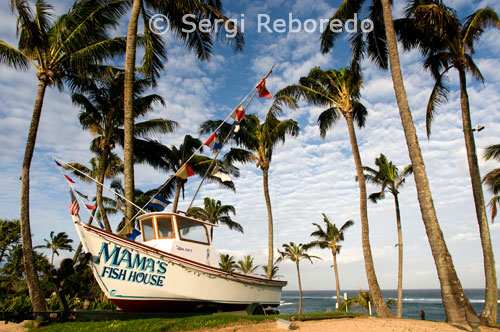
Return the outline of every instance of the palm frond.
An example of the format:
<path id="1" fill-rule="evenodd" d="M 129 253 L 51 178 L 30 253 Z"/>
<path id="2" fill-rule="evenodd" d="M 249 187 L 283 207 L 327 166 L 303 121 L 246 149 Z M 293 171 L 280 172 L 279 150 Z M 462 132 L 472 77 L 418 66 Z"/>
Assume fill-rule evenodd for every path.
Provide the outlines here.
<path id="1" fill-rule="evenodd" d="M 444 104 L 448 101 L 448 97 L 449 89 L 447 85 L 448 79 L 446 72 L 452 67 L 449 67 L 437 77 L 429 99 L 426 111 L 426 126 L 427 136 L 429 139 L 431 132 L 431 125 L 434 118 L 437 113 L 438 107 Z"/>
<path id="2" fill-rule="evenodd" d="M 7 66 L 22 70 L 27 70 L 31 62 L 36 68 L 36 66 L 25 54 L 9 44 L 2 40 L 0 40 L 0 64 L 6 64 Z"/>
<path id="3" fill-rule="evenodd" d="M 463 32 L 462 41 L 463 47 L 462 54 L 465 54 L 465 46 L 470 50 L 471 54 L 474 54 L 474 42 L 478 40 L 486 28 L 495 27 L 500 31 L 500 20 L 497 13 L 491 8 L 487 6 L 487 7 L 478 10 L 466 18 L 465 22 L 463 26 Z"/>

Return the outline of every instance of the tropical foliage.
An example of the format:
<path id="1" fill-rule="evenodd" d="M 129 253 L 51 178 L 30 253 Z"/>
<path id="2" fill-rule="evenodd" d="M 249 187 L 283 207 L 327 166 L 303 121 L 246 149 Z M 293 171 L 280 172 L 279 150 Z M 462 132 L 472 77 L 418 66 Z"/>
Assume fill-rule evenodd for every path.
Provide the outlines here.
<path id="1" fill-rule="evenodd" d="M 491 218 L 492 222 L 493 222 L 497 214 L 498 207 L 500 206 L 500 168 L 496 168 L 489 172 L 484 176 L 483 181 L 494 195 L 488 204 L 491 210 Z M 484 155 L 485 160 L 490 160 L 494 159 L 500 162 L 500 144 L 488 146 L 485 150 Z"/>
<path id="2" fill-rule="evenodd" d="M 462 123 L 473 195 L 483 253 L 486 284 L 486 294 L 485 305 L 480 319 L 492 326 L 496 325 L 498 306 L 498 294 L 494 255 L 491 241 L 475 143 L 472 127 L 471 114 L 467 89 L 466 73 L 483 83 L 484 79 L 473 59 L 474 49 L 476 43 L 487 28 L 492 27 L 497 28 L 500 32 L 500 20 L 496 12 L 489 7 L 478 9 L 462 21 L 457 18 L 455 10 L 445 5 L 442 0 L 411 0 L 408 5 L 405 14 L 406 18 L 401 20 L 398 31 L 406 49 L 418 48 L 424 57 L 424 68 L 430 71 L 435 83 L 428 102 L 426 116 L 427 136 L 431 134 L 431 124 L 437 112 L 439 106 L 447 102 L 449 88 L 447 83 L 448 79 L 447 75 L 450 69 L 457 69 L 459 76 Z M 471 310 L 470 304 L 466 306 Z"/>
<path id="3" fill-rule="evenodd" d="M 295 109 L 297 105 L 295 100 L 285 95 L 276 98 L 267 113 L 265 120 L 261 123 L 260 119 L 255 115 L 251 114 L 247 115 L 240 125 L 240 130 L 232 137 L 238 148 L 234 148 L 225 156 L 229 162 L 254 162 L 258 168 L 262 169 L 264 195 L 267 209 L 268 219 L 268 266 L 272 266 L 274 261 L 273 226 L 273 221 L 271 203 L 269 192 L 269 170 L 272 158 L 273 152 L 277 145 L 284 143 L 287 136 L 298 136 L 300 130 L 297 122 L 291 119 L 283 120 L 279 120 L 278 116 L 282 114 L 282 107 L 286 105 L 290 108 Z M 233 134 L 234 128 L 230 125 L 226 123 L 221 126 L 222 121 L 207 121 L 202 124 L 200 128 L 200 133 L 211 133 L 220 126 L 221 137 L 226 137 Z M 271 279 L 271 269 L 267 273 L 267 279 Z"/>
<path id="4" fill-rule="evenodd" d="M 242 260 L 240 260 L 236 263 L 235 268 L 238 272 L 245 274 L 254 274 L 254 272 L 258 269 L 259 265 L 254 265 L 254 258 L 249 255 L 245 255 Z"/>
<path id="5" fill-rule="evenodd" d="M 316 228 L 316 230 L 310 234 L 318 239 L 309 243 L 304 246 L 306 249 L 313 248 L 330 249 L 333 257 L 333 262 L 336 284 L 337 308 L 340 308 L 340 285 L 337 261 L 337 256 L 340 252 L 342 246 L 339 243 L 344 241 L 344 232 L 355 223 L 351 220 L 347 221 L 339 228 L 329 220 L 329 219 L 323 212 L 323 218 L 325 225 L 325 230 L 318 223 L 312 223 Z"/>
<path id="6" fill-rule="evenodd" d="M 307 254 L 307 248 L 302 244 L 295 244 L 293 241 L 288 244 L 283 244 L 283 250 L 278 249 L 279 257 L 276 262 L 278 263 L 284 260 L 289 260 L 295 263 L 296 265 L 298 279 L 299 293 L 299 305 L 298 314 L 302 313 L 302 303 L 303 305 L 302 296 L 302 286 L 300 274 L 300 268 L 299 266 L 300 260 L 307 259 L 313 264 L 312 259 L 314 258 L 321 259 L 319 257 Z"/>
<path id="7" fill-rule="evenodd" d="M 51 250 L 52 254 L 50 263 L 53 265 L 54 255 L 59 256 L 59 250 L 67 250 L 71 252 L 73 250 L 71 244 L 73 240 L 69 238 L 65 232 L 60 232 L 54 236 L 55 232 L 51 230 L 50 236 L 50 240 L 44 239 L 46 243 L 45 245 L 39 245 L 34 248 L 46 248 Z"/>
<path id="8" fill-rule="evenodd" d="M 396 215 L 398 241 L 397 245 L 398 249 L 398 278 L 396 314 L 397 319 L 402 317 L 402 303 L 403 289 L 402 285 L 403 275 L 403 246 L 402 231 L 399 200 L 398 197 L 400 188 L 405 182 L 407 177 L 413 173 L 413 169 L 412 165 L 407 165 L 400 173 L 396 166 L 385 157 L 382 153 L 375 161 L 376 169 L 368 167 L 363 167 L 364 171 L 366 172 L 365 177 L 367 181 L 372 183 L 381 187 L 380 192 L 373 193 L 369 195 L 369 199 L 373 202 L 376 203 L 385 197 L 385 192 L 389 192 L 394 196 Z"/>
<path id="9" fill-rule="evenodd" d="M 234 256 L 232 256 L 228 254 L 219 254 L 219 261 L 220 259 L 219 265 L 220 269 L 221 269 L 227 272 L 234 272 L 236 268 L 236 264 Z"/>
<path id="10" fill-rule="evenodd" d="M 187 211 L 187 215 L 207 221 L 213 224 L 221 224 L 226 225 L 229 229 L 238 231 L 243 233 L 243 227 L 238 223 L 232 220 L 230 214 L 236 215 L 235 207 L 231 205 L 222 205 L 221 201 L 213 199 L 206 197 L 204 200 L 204 208 L 198 207 L 192 207 Z M 211 234 L 213 237 L 213 228 Z"/>

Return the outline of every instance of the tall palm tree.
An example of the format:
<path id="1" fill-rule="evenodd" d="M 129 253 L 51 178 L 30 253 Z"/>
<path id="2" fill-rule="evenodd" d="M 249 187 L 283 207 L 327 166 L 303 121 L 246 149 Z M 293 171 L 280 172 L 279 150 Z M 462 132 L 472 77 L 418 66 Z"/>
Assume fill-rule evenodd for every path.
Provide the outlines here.
<path id="1" fill-rule="evenodd" d="M 422 217 L 440 281 L 443 301 L 448 321 L 453 322 L 465 322 L 465 311 L 474 316 L 475 314 L 467 298 L 462 296 L 463 291 L 443 236 L 435 210 L 422 155 L 408 102 L 401 71 L 391 7 L 392 0 L 371 0 L 370 11 L 382 8 L 375 13 L 382 16 L 383 29 L 374 29 L 379 32 L 373 40 L 378 42 L 372 44 L 376 47 L 366 47 L 359 41 L 361 37 L 353 40 L 353 51 L 355 60 L 359 60 L 366 52 L 370 59 L 382 68 L 379 58 L 383 60 L 383 52 L 387 52 L 396 97 L 410 157 L 414 170 L 414 175 Z M 356 1 L 344 0 L 335 14 L 343 22 L 354 17 L 354 14 L 360 12 L 366 1 L 362 0 Z M 322 42 L 322 49 L 324 53 L 328 52 L 333 46 L 335 35 L 323 35 L 322 38 L 326 37 L 326 42 Z M 383 300 L 380 294 L 371 293 L 378 315 L 381 315 L 377 307 Z M 387 307 L 382 315 L 387 314 L 392 315 Z"/>
<path id="2" fill-rule="evenodd" d="M 306 253 L 307 249 L 303 244 L 295 244 L 293 241 L 288 244 L 283 244 L 283 250 L 278 249 L 279 257 L 276 262 L 280 262 L 283 260 L 290 260 L 295 262 L 297 271 L 298 278 L 299 294 L 299 307 L 298 314 L 302 314 L 302 288 L 300 274 L 300 269 L 299 264 L 301 259 L 308 259 L 313 265 L 312 258 L 322 259 L 316 256 L 310 255 Z"/>
<path id="3" fill-rule="evenodd" d="M 394 197 L 396 216 L 398 239 L 398 283 L 397 294 L 396 315 L 397 319 L 402 317 L 402 296 L 403 290 L 402 286 L 403 266 L 403 245 L 401 221 L 399 201 L 398 197 L 399 193 L 399 188 L 405 183 L 406 177 L 412 174 L 413 170 L 412 165 L 407 165 L 400 173 L 398 169 L 392 162 L 388 161 L 385 155 L 381 154 L 378 158 L 375 159 L 375 164 L 379 169 L 375 169 L 368 167 L 363 167 L 364 171 L 366 172 L 365 177 L 367 181 L 372 183 L 381 187 L 381 191 L 369 195 L 369 199 L 373 202 L 376 203 L 385 197 L 385 192 L 391 193 Z"/>
<path id="4" fill-rule="evenodd" d="M 407 7 L 403 27 L 399 32 L 407 49 L 417 47 L 421 50 L 424 57 L 424 68 L 428 69 L 435 80 L 435 84 L 429 99 L 426 116 L 427 136 L 431 135 L 431 124 L 437 112 L 439 106 L 446 103 L 449 90 L 447 83 L 447 73 L 452 69 L 456 69 L 459 73 L 462 122 L 470 177 L 483 254 L 486 285 L 486 292 L 485 305 L 480 319 L 492 326 L 496 325 L 498 306 L 498 292 L 494 258 L 479 167 L 471 120 L 469 100 L 467 90 L 466 73 L 470 74 L 479 81 L 484 82 L 484 78 L 473 60 L 474 44 L 488 27 L 496 27 L 500 32 L 500 20 L 496 12 L 488 7 L 479 9 L 462 21 L 457 18 L 455 10 L 444 5 L 443 0 L 412 0 Z"/>
<path id="5" fill-rule="evenodd" d="M 197 154 L 190 158 L 202 144 L 201 140 L 186 134 L 182 143 L 178 146 L 171 146 L 170 148 L 165 146 L 158 147 L 158 151 L 161 151 L 161 164 L 158 166 L 165 171 L 177 171 L 191 158 L 187 165 L 192 169 L 195 175 L 206 176 L 206 180 L 215 182 L 224 187 L 234 190 L 234 184 L 232 181 L 228 182 L 223 182 L 218 178 L 211 175 L 211 172 L 207 173 L 207 170 L 215 165 L 222 167 L 229 173 L 237 178 L 239 175 L 239 170 L 230 163 L 226 161 L 215 160 L 214 162 L 212 158 Z M 172 211 L 177 211 L 179 201 L 181 194 L 184 195 L 184 187 L 189 179 L 177 175 L 171 182 L 175 187 L 175 194 Z M 203 153 L 203 147 L 198 152 Z"/>
<path id="6" fill-rule="evenodd" d="M 142 71 L 153 78 L 157 78 L 167 60 L 162 37 L 150 29 L 151 19 L 150 10 L 164 15 L 168 18 L 170 28 L 176 37 L 185 42 L 187 48 L 194 51 L 200 60 L 208 60 L 213 48 L 212 36 L 218 29 L 213 29 L 208 33 L 197 29 L 192 32 L 188 32 L 190 27 L 184 23 L 183 18 L 189 14 L 193 15 L 193 21 L 199 28 L 199 22 L 205 19 L 215 25 L 216 20 L 222 20 L 231 31 L 237 27 L 220 13 L 223 9 L 221 0 L 165 0 L 161 1 L 151 0 L 133 0 L 131 14 L 128 26 L 125 59 L 124 112 L 124 125 L 125 135 L 124 146 L 125 182 L 126 198 L 131 201 L 134 197 L 134 122 L 133 103 L 136 57 L 137 33 L 139 17 L 142 16 L 144 27 L 144 40 L 145 50 Z M 218 28 L 220 38 L 234 45 L 234 50 L 241 50 L 243 45 L 243 37 L 239 30 L 234 38 L 223 39 L 224 28 Z M 127 203 L 126 216 L 127 222 L 132 218 L 134 211 L 133 205 Z"/>
<path id="7" fill-rule="evenodd" d="M 236 264 L 235 267 L 240 273 L 247 274 L 253 274 L 255 271 L 259 266 L 260 265 L 254 265 L 254 259 L 251 255 L 247 255 L 243 257 L 243 260 L 239 260 Z"/>
<path id="8" fill-rule="evenodd" d="M 272 266 L 274 261 L 273 228 L 273 222 L 271 202 L 269 194 L 269 188 L 268 179 L 270 166 L 274 149 L 279 143 L 284 143 L 287 135 L 298 136 L 300 130 L 297 122 L 291 119 L 283 120 L 278 120 L 278 115 L 282 114 L 282 106 L 286 105 L 292 109 L 296 108 L 296 101 L 286 95 L 275 99 L 266 116 L 265 120 L 261 123 L 258 117 L 252 114 L 246 116 L 244 121 L 241 124 L 241 128 L 233 138 L 237 146 L 242 148 L 233 148 L 227 155 L 228 161 L 252 162 L 256 162 L 256 166 L 262 170 L 264 195 L 267 209 L 268 219 L 268 266 Z M 200 133 L 212 133 L 221 123 L 221 121 L 206 121 L 201 125 Z M 221 128 L 221 136 L 226 137 L 231 131 L 231 126 L 225 123 Z M 267 279 L 271 279 L 272 270 L 267 270 Z"/>
<path id="9" fill-rule="evenodd" d="M 317 240 L 303 246 L 307 249 L 317 247 L 323 249 L 330 248 L 333 258 L 333 264 L 336 284 L 337 310 L 340 310 L 340 299 L 341 299 L 339 275 L 338 273 L 337 256 L 340 252 L 341 247 L 340 242 L 344 241 L 344 232 L 355 223 L 351 220 L 347 221 L 339 228 L 329 220 L 329 218 L 323 213 L 324 221 L 326 228 L 324 229 L 316 223 L 312 224 L 318 228 L 310 235 L 317 238 Z"/>
<path id="10" fill-rule="evenodd" d="M 50 240 L 44 239 L 46 243 L 45 245 L 39 245 L 34 248 L 46 248 L 51 249 L 52 253 L 51 260 L 51 265 L 53 265 L 54 255 L 59 256 L 59 250 L 67 250 L 71 252 L 73 250 L 71 244 L 73 240 L 69 238 L 65 232 L 61 232 L 54 236 L 55 231 L 51 231 L 50 236 Z"/>
<path id="11" fill-rule="evenodd" d="M 492 213 L 491 217 L 492 223 L 497 215 L 497 206 L 500 206 L 500 168 L 496 168 L 485 175 L 482 182 L 486 183 L 490 190 L 495 196 L 492 197 L 488 205 L 489 205 Z M 485 160 L 489 160 L 494 159 L 500 162 L 500 144 L 488 146 L 485 150 L 484 155 Z"/>
<path id="12" fill-rule="evenodd" d="M 213 224 L 222 224 L 228 226 L 230 230 L 235 230 L 243 233 L 243 227 L 239 223 L 232 220 L 229 213 L 236 214 L 234 206 L 230 205 L 222 205 L 221 201 L 205 197 L 204 202 L 204 208 L 198 207 L 193 207 L 188 210 L 186 214 L 196 218 L 200 218 L 208 221 Z M 211 233 L 211 237 L 213 237 L 213 227 Z"/>
<path id="13" fill-rule="evenodd" d="M 236 267 L 235 257 L 228 254 L 219 254 L 219 258 L 220 260 L 219 265 L 220 269 L 221 269 L 227 272 L 234 272 L 234 271 Z"/>
<path id="14" fill-rule="evenodd" d="M 17 48 L 0 39 L 0 64 L 5 64 L 18 70 L 26 70 L 32 66 L 37 72 L 38 86 L 23 161 L 21 176 L 20 222 L 23 241 L 22 244 L 27 282 L 30 296 L 34 311 L 39 312 L 48 310 L 44 299 L 33 263 L 33 251 L 29 218 L 29 175 L 46 88 L 55 86 L 61 89 L 66 81 L 70 80 L 69 72 L 86 73 L 90 64 L 99 64 L 124 51 L 125 47 L 125 39 L 120 37 L 110 38 L 107 32 L 119 23 L 119 18 L 126 6 L 126 2 L 99 0 L 100 1 L 84 0 L 75 2 L 66 14 L 54 19 L 53 7 L 42 0 L 37 0 L 33 9 L 27 1 L 11 1 L 12 10 L 17 12 L 17 17 L 19 42 Z"/>
<path id="15" fill-rule="evenodd" d="M 413 169 L 419 203 L 423 221 L 440 282 L 443 303 L 447 317 L 447 321 L 451 323 L 466 322 L 466 316 L 477 316 L 463 290 L 438 221 L 430 189 L 424 162 L 416 133 L 416 131 L 408 101 L 400 66 L 399 55 L 390 0 L 380 0 L 382 4 L 390 66 L 394 89 L 411 162 Z"/>
<path id="16" fill-rule="evenodd" d="M 302 98 L 316 106 L 329 107 L 318 116 L 318 121 L 321 137 L 325 138 L 327 131 L 334 126 L 341 115 L 346 119 L 349 132 L 350 141 L 357 174 L 360 196 L 360 210 L 362 234 L 362 243 L 366 274 L 371 294 L 373 294 L 374 304 L 378 315 L 382 317 L 391 317 L 392 313 L 383 298 L 375 272 L 369 238 L 369 230 L 367 210 L 367 197 L 365 180 L 354 125 L 355 120 L 360 129 L 364 126 L 367 114 L 366 108 L 360 101 L 360 91 L 362 84 L 362 80 L 358 65 L 353 61 L 351 67 L 347 67 L 336 70 L 332 69 L 325 71 L 317 67 L 312 69 L 307 77 L 301 77 L 298 84 L 289 86 L 280 91 L 277 95 L 289 95 L 296 99 Z"/>
<path id="17" fill-rule="evenodd" d="M 271 279 L 280 278 L 284 276 L 278 275 L 279 269 L 278 265 L 276 263 L 272 266 L 271 273 Z M 267 276 L 268 266 L 266 265 L 261 266 L 261 267 L 264 272 L 264 276 Z"/>
<path id="18" fill-rule="evenodd" d="M 83 129 L 90 131 L 94 137 L 90 149 L 100 154 L 100 166 L 94 177 L 101 183 L 105 182 L 108 165 L 108 159 L 117 144 L 123 146 L 124 139 L 123 124 L 123 110 L 124 106 L 123 99 L 124 71 L 109 69 L 99 81 L 91 80 L 79 85 L 79 92 L 72 95 L 72 102 L 81 108 L 79 119 Z M 164 134 L 173 132 L 178 126 L 175 121 L 158 118 L 143 121 L 135 124 L 134 129 L 135 135 L 134 144 L 142 148 L 136 150 L 136 161 L 148 162 L 154 166 L 158 166 L 159 160 L 156 152 L 157 142 L 146 139 L 148 135 L 160 133 Z M 142 117 L 152 110 L 157 105 L 165 105 L 163 98 L 157 94 L 143 95 L 152 85 L 152 79 L 139 78 L 134 86 L 134 115 L 136 119 Z M 103 187 L 97 183 L 97 203 L 105 226 L 108 231 L 112 231 L 104 209 L 102 199 Z"/>

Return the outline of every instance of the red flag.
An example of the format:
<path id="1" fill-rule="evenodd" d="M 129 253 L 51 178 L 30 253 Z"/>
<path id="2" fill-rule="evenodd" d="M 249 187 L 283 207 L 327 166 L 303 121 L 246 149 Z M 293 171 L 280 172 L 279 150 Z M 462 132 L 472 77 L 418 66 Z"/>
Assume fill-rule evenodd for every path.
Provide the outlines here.
<path id="1" fill-rule="evenodd" d="M 95 205 L 85 204 L 86 207 L 90 210 L 95 210 L 96 208 L 96 206 Z"/>
<path id="2" fill-rule="evenodd" d="M 264 78 L 256 87 L 259 93 L 259 98 L 272 98 L 272 96 L 267 89 L 265 85 L 266 79 Z"/>
<path id="3" fill-rule="evenodd" d="M 77 200 L 72 190 L 70 188 L 70 191 L 71 203 L 69 208 L 70 214 L 74 216 L 78 216 L 79 210 L 79 205 Z"/>
<path id="4" fill-rule="evenodd" d="M 68 176 L 64 174 L 63 173 L 64 176 L 69 182 L 74 183 L 76 182 L 74 181 Z"/>
<path id="5" fill-rule="evenodd" d="M 185 165 L 180 168 L 175 175 L 176 176 L 183 179 L 187 179 L 189 177 L 194 176 L 195 173 L 194 172 L 186 163 Z"/>
<path id="6" fill-rule="evenodd" d="M 240 104 L 231 114 L 230 117 L 236 121 L 239 122 L 245 117 L 245 111 L 244 107 Z"/>
<path id="7" fill-rule="evenodd" d="M 62 167 L 64 166 L 57 161 L 55 159 L 54 162 L 55 162 L 57 166 Z"/>

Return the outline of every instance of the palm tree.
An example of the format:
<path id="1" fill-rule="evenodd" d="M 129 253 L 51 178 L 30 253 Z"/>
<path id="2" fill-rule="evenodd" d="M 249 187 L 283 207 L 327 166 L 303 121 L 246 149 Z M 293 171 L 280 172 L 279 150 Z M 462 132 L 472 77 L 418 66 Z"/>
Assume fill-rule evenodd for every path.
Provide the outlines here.
<path id="1" fill-rule="evenodd" d="M 299 84 L 289 86 L 280 91 L 277 95 L 288 95 L 296 99 L 302 98 L 316 106 L 329 107 L 319 115 L 318 120 L 321 135 L 324 140 L 327 130 L 333 127 L 341 115 L 345 118 L 348 127 L 352 152 L 356 168 L 360 194 L 360 210 L 362 234 L 362 242 L 366 273 L 370 291 L 373 295 L 376 312 L 382 317 L 391 317 L 392 313 L 387 306 L 382 295 L 375 272 L 369 239 L 369 230 L 367 210 L 367 197 L 365 180 L 354 125 L 354 120 L 360 129 L 364 126 L 367 113 L 365 106 L 360 101 L 360 91 L 362 84 L 362 80 L 358 65 L 354 61 L 351 67 L 347 67 L 336 70 L 331 69 L 326 71 L 316 67 L 311 70 L 307 77 L 303 77 L 299 80 Z"/>
<path id="2" fill-rule="evenodd" d="M 271 273 L 271 278 L 269 279 L 274 279 L 283 277 L 284 276 L 278 275 L 279 268 L 276 263 L 272 266 Z M 266 265 L 265 265 L 261 266 L 261 267 L 264 272 L 264 275 L 262 276 L 267 276 L 268 266 Z"/>
<path id="3" fill-rule="evenodd" d="M 249 255 L 243 256 L 243 260 L 239 260 L 235 266 L 235 267 L 240 273 L 247 274 L 253 274 L 255 271 L 259 266 L 260 265 L 254 265 L 253 260 L 254 262 L 254 258 Z"/>
<path id="4" fill-rule="evenodd" d="M 299 307 L 298 314 L 302 314 L 302 289 L 299 264 L 301 259 L 308 259 L 313 265 L 312 258 L 322 259 L 319 257 L 307 254 L 306 252 L 308 249 L 302 244 L 295 244 L 293 241 L 288 244 L 283 244 L 283 250 L 278 250 L 280 257 L 276 260 L 277 264 L 283 260 L 290 260 L 295 262 L 297 271 L 298 278 L 299 294 Z"/>
<path id="5" fill-rule="evenodd" d="M 83 129 L 90 131 L 94 137 L 90 149 L 100 154 L 100 166 L 94 177 L 101 183 L 105 181 L 108 164 L 108 159 L 117 144 L 123 146 L 124 139 L 123 126 L 123 99 L 124 71 L 109 69 L 99 82 L 92 80 L 80 84 L 79 92 L 72 95 L 73 103 L 82 108 L 79 115 L 79 119 Z M 160 133 L 164 134 L 173 132 L 178 126 L 175 121 L 158 118 L 143 121 L 135 124 L 134 129 L 135 134 L 134 145 L 142 147 L 136 150 L 135 162 L 146 162 L 158 167 L 159 161 L 156 151 L 159 143 L 146 139 L 148 135 Z M 134 87 L 134 115 L 136 119 L 142 117 L 153 109 L 157 105 L 166 106 L 163 98 L 157 94 L 141 95 L 153 85 L 151 79 L 143 78 L 136 80 Z M 102 199 L 103 187 L 97 183 L 96 199 L 106 230 L 111 231 L 109 220 L 104 212 Z"/>
<path id="6" fill-rule="evenodd" d="M 234 256 L 230 256 L 229 254 L 219 254 L 220 261 L 219 264 L 220 269 L 221 269 L 227 272 L 234 272 L 235 268 L 236 268 L 236 264 Z"/>
<path id="7" fill-rule="evenodd" d="M 329 218 L 323 213 L 324 221 L 326 225 L 325 229 L 316 223 L 312 224 L 318 228 L 310 234 L 318 239 L 317 240 L 305 245 L 306 249 L 317 247 L 323 249 L 328 248 L 331 250 L 333 258 L 333 264 L 336 282 L 337 310 L 339 310 L 341 297 L 340 292 L 340 285 L 336 255 L 340 253 L 341 245 L 338 244 L 344 240 L 344 232 L 355 223 L 351 220 L 347 221 L 339 228 L 329 220 Z"/>
<path id="8" fill-rule="evenodd" d="M 479 9 L 461 22 L 456 16 L 455 10 L 444 5 L 443 0 L 412 0 L 407 7 L 403 27 L 399 32 L 407 49 L 418 47 L 425 58 L 423 67 L 429 70 L 435 80 L 435 84 L 429 99 L 426 116 L 427 136 L 431 135 L 431 124 L 440 105 L 446 103 L 449 90 L 447 83 L 447 74 L 450 69 L 456 69 L 459 73 L 462 122 L 466 148 L 469 171 L 483 254 L 486 284 L 486 292 L 485 305 L 480 319 L 492 326 L 496 325 L 498 306 L 498 293 L 494 257 L 487 217 L 485 202 L 483 193 L 476 149 L 472 127 L 469 100 L 467 90 L 466 73 L 470 74 L 479 81 L 484 82 L 484 78 L 473 60 L 474 44 L 488 27 L 496 27 L 500 32 L 500 20 L 496 12 L 488 7 Z"/>
<path id="9" fill-rule="evenodd" d="M 233 138 L 237 146 L 245 149 L 233 148 L 226 156 L 229 162 L 237 161 L 244 162 L 256 162 L 256 166 L 262 170 L 264 195 L 267 209 L 268 219 L 268 266 L 272 266 L 274 261 L 273 228 L 273 221 L 271 203 L 269 192 L 268 178 L 270 166 L 274 149 L 279 143 L 284 143 L 287 135 L 298 136 L 300 130 L 297 122 L 291 119 L 283 120 L 279 120 L 277 116 L 282 114 L 282 105 L 286 105 L 292 109 L 296 108 L 296 101 L 286 95 L 275 99 L 266 116 L 266 119 L 261 123 L 258 117 L 252 114 L 247 115 L 241 124 L 241 128 Z M 206 121 L 201 125 L 200 133 L 212 133 L 221 123 L 221 121 Z M 225 123 L 221 128 L 221 136 L 226 137 L 231 131 L 231 126 Z M 267 279 L 271 279 L 271 269 L 267 273 Z"/>
<path id="10" fill-rule="evenodd" d="M 124 149 L 124 168 L 126 198 L 131 201 L 134 197 L 134 120 L 133 105 L 137 35 L 139 16 L 142 15 L 144 26 L 144 40 L 145 50 L 142 71 L 154 79 L 158 76 L 167 60 L 162 37 L 150 30 L 151 17 L 150 10 L 162 14 L 168 18 L 170 28 L 175 36 L 186 42 L 186 48 L 194 51 L 200 60 L 208 60 L 213 48 L 212 36 L 218 29 L 213 29 L 208 33 L 197 29 L 192 32 L 187 32 L 189 27 L 184 22 L 183 18 L 189 14 L 193 15 L 193 21 L 199 28 L 199 22 L 204 19 L 210 21 L 214 26 L 218 19 L 226 23 L 230 31 L 237 27 L 221 14 L 223 8 L 221 0 L 165 0 L 161 1 L 147 0 L 133 0 L 131 14 L 128 26 L 125 59 L 124 112 L 124 128 L 125 132 Z M 241 50 L 243 45 L 243 38 L 238 28 L 236 37 L 224 40 L 233 44 L 235 50 Z M 133 206 L 127 202 L 126 215 L 127 223 L 132 218 L 134 211 Z M 219 27 L 219 37 L 223 38 L 224 29 Z"/>
<path id="11" fill-rule="evenodd" d="M 366 47 L 358 42 L 361 37 L 354 40 L 353 46 L 354 59 L 359 60 L 365 52 L 377 65 L 381 62 L 376 58 L 383 58 L 383 52 L 387 52 L 396 97 L 410 157 L 414 170 L 414 175 L 422 217 L 440 281 L 443 301 L 448 322 L 465 322 L 465 311 L 472 315 L 476 315 L 467 298 L 461 295 L 463 291 L 441 231 L 434 206 L 423 159 L 407 98 L 401 71 L 395 31 L 391 8 L 392 0 L 372 0 L 369 10 L 383 9 L 376 14 L 382 16 L 384 30 L 377 30 L 382 34 L 377 34 L 375 47 Z M 356 1 L 344 0 L 339 7 L 339 18 L 344 22 L 352 17 L 362 9 L 365 0 Z M 378 307 L 384 301 L 380 294 L 371 293 L 378 316 L 393 315 L 385 305 L 383 314 Z M 322 49 L 326 54 L 333 46 L 334 38 L 329 38 L 332 40 L 322 43 Z"/>
<path id="12" fill-rule="evenodd" d="M 491 198 L 489 204 L 492 213 L 491 217 L 492 223 L 497 215 L 497 205 L 500 206 L 500 168 L 496 168 L 485 175 L 482 182 L 486 183 L 490 190 L 495 196 Z M 484 155 L 485 160 L 495 159 L 500 162 L 500 144 L 488 146 L 485 150 Z"/>
<path id="13" fill-rule="evenodd" d="M 187 211 L 187 215 L 202 219 L 208 221 L 213 224 L 222 224 L 228 226 L 230 230 L 235 230 L 243 233 L 243 227 L 239 223 L 232 220 L 229 213 L 236 214 L 234 206 L 230 205 L 222 205 L 221 201 L 205 197 L 204 202 L 204 208 L 198 207 L 192 207 Z M 213 227 L 211 230 L 211 237 L 213 237 Z"/>
<path id="14" fill-rule="evenodd" d="M 52 250 L 51 265 L 53 265 L 54 255 L 60 256 L 58 250 L 67 250 L 71 252 L 73 250 L 71 244 L 73 240 L 69 238 L 65 232 L 61 232 L 54 236 L 55 231 L 51 231 L 50 236 L 50 240 L 44 239 L 46 243 L 45 245 L 41 245 L 35 246 L 35 249 L 40 248 L 47 248 Z"/>
<path id="15" fill-rule="evenodd" d="M 402 318 L 402 296 L 403 290 L 402 286 L 403 264 L 403 246 L 401 222 L 399 202 L 398 198 L 399 192 L 399 188 L 405 183 L 406 177 L 412 174 L 413 170 L 412 165 L 407 165 L 401 173 L 393 163 L 388 161 L 385 155 L 381 154 L 380 157 L 375 159 L 375 165 L 379 168 L 375 169 L 368 167 L 363 167 L 364 171 L 366 172 L 365 177 L 367 181 L 372 183 L 381 187 L 381 191 L 369 195 L 369 199 L 373 202 L 376 203 L 385 197 L 385 192 L 390 192 L 394 197 L 396 216 L 398 239 L 398 289 L 396 311 L 396 318 Z"/>
<path id="16" fill-rule="evenodd" d="M 34 269 L 29 214 L 29 175 L 46 88 L 55 86 L 61 89 L 64 82 L 71 79 L 70 72 L 87 73 L 89 65 L 101 63 L 124 51 L 125 39 L 120 37 L 114 38 L 109 38 L 108 31 L 117 25 L 126 3 L 121 1 L 103 1 L 84 0 L 75 2 L 68 12 L 54 20 L 53 7 L 42 0 L 37 0 L 33 10 L 27 1 L 11 1 L 12 10 L 17 12 L 17 16 L 19 43 L 17 48 L 0 39 L 0 64 L 5 64 L 16 69 L 25 70 L 33 66 L 37 73 L 38 85 L 23 161 L 21 176 L 20 222 L 23 241 L 22 243 L 27 283 L 34 312 L 46 311 L 47 307 L 39 284 L 38 277 Z"/>

